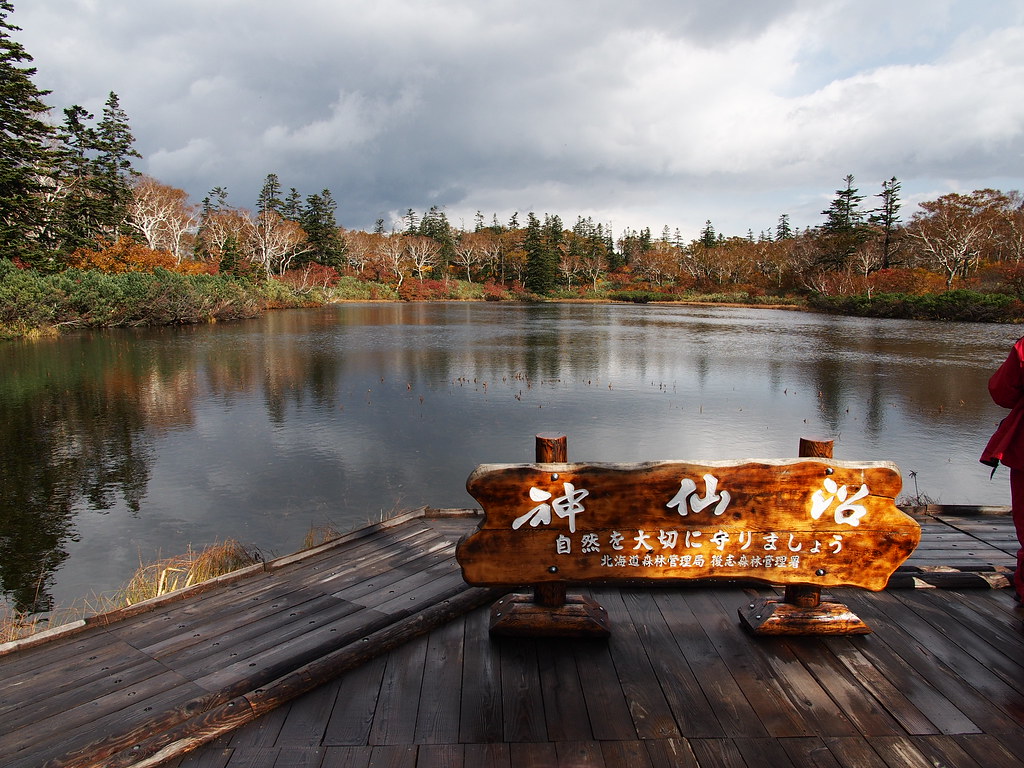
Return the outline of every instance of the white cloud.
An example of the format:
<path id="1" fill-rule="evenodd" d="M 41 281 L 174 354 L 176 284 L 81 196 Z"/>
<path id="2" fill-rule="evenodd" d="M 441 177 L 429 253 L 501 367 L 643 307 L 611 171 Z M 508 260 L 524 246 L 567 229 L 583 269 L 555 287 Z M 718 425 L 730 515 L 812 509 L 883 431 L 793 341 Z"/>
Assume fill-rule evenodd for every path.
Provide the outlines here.
<path id="1" fill-rule="evenodd" d="M 773 2 L 648 0 L 644 2 L 505 0 L 468 2 L 294 0 L 285 5 L 267 0 L 131 0 L 16 2 L 15 22 L 57 109 L 78 102 L 98 112 L 109 90 L 119 94 L 145 159 L 141 170 L 187 190 L 198 200 L 213 186 L 228 186 L 235 204 L 250 205 L 269 171 L 306 194 L 329 187 L 339 202 L 339 221 L 364 228 L 389 211 L 445 205 L 452 220 L 471 222 L 476 209 L 505 218 L 514 210 L 589 215 L 618 227 L 669 226 L 693 235 L 708 218 L 726 235 L 770 227 L 784 211 L 797 226 L 813 225 L 845 174 L 854 173 L 863 194 L 874 195 L 883 178 L 900 177 L 907 199 L 958 185 L 1024 187 L 1024 0 L 979 5 L 968 0 L 866 0 Z"/>

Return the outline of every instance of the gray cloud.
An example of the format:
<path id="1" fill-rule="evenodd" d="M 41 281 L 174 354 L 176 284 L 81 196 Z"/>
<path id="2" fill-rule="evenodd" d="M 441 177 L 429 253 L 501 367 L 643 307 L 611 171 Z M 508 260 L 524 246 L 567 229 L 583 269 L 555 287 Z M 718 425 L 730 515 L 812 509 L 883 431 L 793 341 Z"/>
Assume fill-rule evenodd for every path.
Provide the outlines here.
<path id="1" fill-rule="evenodd" d="M 307 194 L 331 188 L 343 226 L 369 228 L 376 218 L 441 205 L 453 221 L 471 224 L 476 209 L 506 219 L 514 210 L 589 215 L 616 228 L 669 225 L 693 236 L 707 218 L 726 235 L 771 228 L 783 212 L 798 226 L 814 225 L 845 174 L 853 173 L 863 194 L 874 195 L 882 180 L 897 175 L 909 200 L 992 185 L 1007 189 L 1024 187 L 1024 0 L 979 6 L 966 0 L 908 0 L 893 7 L 878 0 L 751 2 L 524 2 L 295 0 L 287 5 L 259 0 L 47 0 L 46 4 L 15 0 L 14 20 L 56 110 L 76 102 L 98 112 L 109 90 L 118 92 L 144 157 L 139 169 L 189 192 L 197 202 L 212 186 L 227 186 L 236 205 L 251 206 L 267 172 Z"/>

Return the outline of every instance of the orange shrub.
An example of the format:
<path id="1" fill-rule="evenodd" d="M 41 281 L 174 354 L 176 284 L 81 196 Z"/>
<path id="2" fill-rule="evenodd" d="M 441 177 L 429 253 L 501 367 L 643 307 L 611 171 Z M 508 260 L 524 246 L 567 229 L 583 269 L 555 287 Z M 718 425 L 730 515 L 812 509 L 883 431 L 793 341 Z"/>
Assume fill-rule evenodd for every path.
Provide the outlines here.
<path id="1" fill-rule="evenodd" d="M 889 268 L 873 272 L 868 278 L 868 282 L 873 290 L 880 293 L 900 293 L 916 295 L 921 295 L 929 293 L 941 293 L 946 290 L 945 281 L 942 276 L 923 269 Z"/>
<path id="2" fill-rule="evenodd" d="M 73 268 L 92 269 L 110 273 L 141 272 L 153 272 L 155 268 L 161 267 L 172 271 L 176 266 L 174 257 L 166 251 L 155 251 L 134 241 L 128 237 L 122 236 L 113 244 L 103 241 L 98 242 L 100 249 L 79 248 L 68 257 L 68 265 Z"/>

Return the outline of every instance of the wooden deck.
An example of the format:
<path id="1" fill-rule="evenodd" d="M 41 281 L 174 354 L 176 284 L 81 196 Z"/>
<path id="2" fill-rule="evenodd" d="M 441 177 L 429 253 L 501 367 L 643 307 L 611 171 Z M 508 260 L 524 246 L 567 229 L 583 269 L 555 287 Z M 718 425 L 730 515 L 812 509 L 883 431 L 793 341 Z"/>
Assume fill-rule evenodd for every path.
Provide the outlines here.
<path id="1" fill-rule="evenodd" d="M 357 532 L 345 540 L 113 616 L 102 617 L 45 639 L 0 649 L 0 766 L 170 765 L 178 768 L 258 766 L 690 766 L 1024 766 L 1024 613 L 1004 586 L 1017 546 L 1008 517 L 997 515 L 922 515 L 923 544 L 884 593 L 837 589 L 832 596 L 853 608 L 875 631 L 870 636 L 838 638 L 752 638 L 738 627 L 737 608 L 770 590 L 731 585 L 591 591 L 608 610 L 614 627 L 610 641 L 490 639 L 486 620 L 494 592 L 465 586 L 453 558 L 454 542 L 478 522 L 475 517 L 431 517 L 419 514 Z"/>

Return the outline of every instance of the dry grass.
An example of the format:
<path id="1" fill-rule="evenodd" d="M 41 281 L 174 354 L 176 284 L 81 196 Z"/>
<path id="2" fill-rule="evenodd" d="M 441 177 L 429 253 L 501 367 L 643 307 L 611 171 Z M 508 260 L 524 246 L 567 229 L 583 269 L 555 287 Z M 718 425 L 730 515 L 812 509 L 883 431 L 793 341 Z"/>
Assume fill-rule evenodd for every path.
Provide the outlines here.
<path id="1" fill-rule="evenodd" d="M 304 550 L 310 549 L 338 538 L 343 534 L 332 525 L 328 524 L 311 527 L 304 538 L 303 547 Z"/>
<path id="2" fill-rule="evenodd" d="M 261 559 L 258 553 L 250 551 L 234 539 L 207 547 L 198 553 L 189 550 L 186 554 L 141 566 L 125 587 L 116 594 L 112 601 L 115 606 L 128 606 L 169 593 L 254 564 Z"/>
<path id="3" fill-rule="evenodd" d="M 112 595 L 105 595 L 83 600 L 81 605 L 52 612 L 48 615 L 28 614 L 0 605 L 0 644 L 20 639 L 44 630 L 77 620 L 85 616 L 111 611 L 176 591 L 257 563 L 262 559 L 258 552 L 249 550 L 235 540 L 228 540 L 205 548 L 198 552 L 190 550 L 183 555 L 162 560 L 148 565 L 142 563 L 126 586 Z"/>

